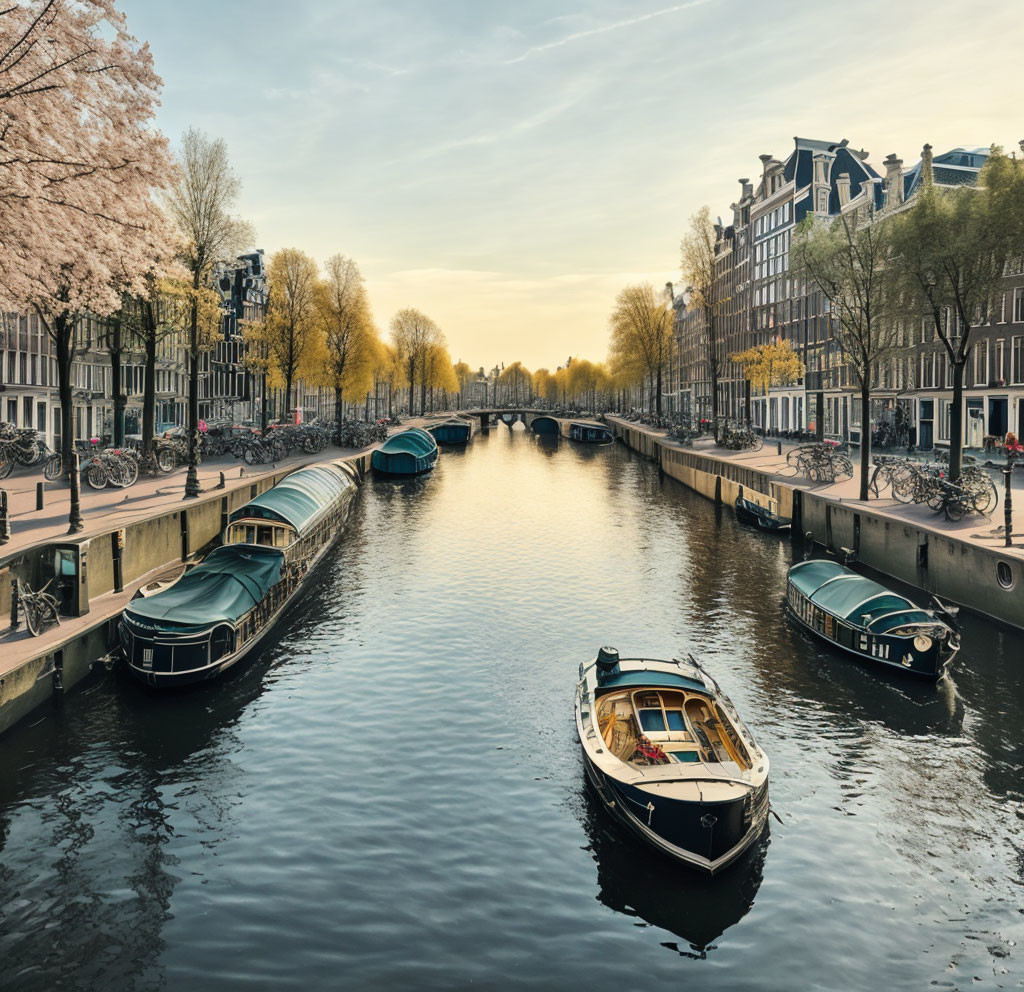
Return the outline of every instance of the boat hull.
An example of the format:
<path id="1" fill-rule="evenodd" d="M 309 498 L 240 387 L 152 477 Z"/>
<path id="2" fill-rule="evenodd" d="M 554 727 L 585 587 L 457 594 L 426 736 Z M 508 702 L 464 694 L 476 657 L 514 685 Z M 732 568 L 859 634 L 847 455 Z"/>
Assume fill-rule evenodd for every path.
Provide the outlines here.
<path id="1" fill-rule="evenodd" d="M 742 856 L 765 831 L 769 807 L 767 782 L 743 796 L 721 802 L 688 802 L 657 797 L 619 781 L 603 772 L 591 759 L 585 746 L 581 746 L 587 778 L 605 807 L 617 820 L 650 846 L 675 861 L 710 874 L 717 874 Z"/>
<path id="2" fill-rule="evenodd" d="M 737 520 L 769 532 L 779 532 L 791 530 L 791 521 L 787 518 L 779 517 L 769 511 L 759 507 L 755 510 L 746 500 L 738 499 L 734 507 Z"/>

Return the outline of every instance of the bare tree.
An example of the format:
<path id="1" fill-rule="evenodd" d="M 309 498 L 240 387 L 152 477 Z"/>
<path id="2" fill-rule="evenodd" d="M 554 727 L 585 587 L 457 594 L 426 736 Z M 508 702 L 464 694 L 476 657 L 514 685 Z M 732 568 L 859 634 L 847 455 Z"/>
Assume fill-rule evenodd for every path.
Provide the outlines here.
<path id="1" fill-rule="evenodd" d="M 681 242 L 683 280 L 690 284 L 690 304 L 701 312 L 704 320 L 705 352 L 709 371 L 711 391 L 712 418 L 716 439 L 718 434 L 719 398 L 718 382 L 721 369 L 720 363 L 718 319 L 730 298 L 722 295 L 721 285 L 716 277 L 716 230 L 710 218 L 710 209 L 706 205 L 690 218 L 690 229 Z"/>
<path id="2" fill-rule="evenodd" d="M 830 334 L 843 354 L 859 389 L 861 403 L 860 500 L 868 500 L 871 429 L 870 424 L 870 402 L 873 370 L 895 350 L 898 344 L 898 317 L 903 303 L 895 261 L 892 219 L 864 218 L 851 211 L 830 222 L 809 215 L 796 229 L 792 250 L 795 277 L 817 285 L 828 299 L 831 307 Z"/>
<path id="3" fill-rule="evenodd" d="M 209 280 L 213 267 L 219 262 L 236 257 L 253 237 L 251 226 L 230 215 L 240 191 L 240 181 L 230 167 L 226 144 L 222 139 L 212 139 L 195 129 L 188 129 L 183 136 L 179 158 L 180 176 L 167 198 L 167 211 L 181 234 L 180 257 L 190 276 L 192 288 L 196 294 L 191 307 L 188 348 L 189 364 L 188 423 L 188 470 L 185 488 L 185 499 L 199 496 L 197 465 L 199 438 L 198 395 L 198 365 L 203 342 L 199 338 L 198 292 Z"/>

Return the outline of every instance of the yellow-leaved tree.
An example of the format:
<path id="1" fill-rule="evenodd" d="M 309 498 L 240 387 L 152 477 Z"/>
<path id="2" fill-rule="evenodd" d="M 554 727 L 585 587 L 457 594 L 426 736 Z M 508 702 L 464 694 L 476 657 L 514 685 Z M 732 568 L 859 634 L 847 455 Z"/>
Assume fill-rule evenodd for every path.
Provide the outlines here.
<path id="1" fill-rule="evenodd" d="M 265 344 L 265 357 L 271 373 L 285 390 L 285 412 L 291 412 L 294 383 L 316 349 L 321 330 L 315 304 L 318 273 L 316 262 L 308 255 L 294 247 L 278 250 L 271 258 L 268 270 L 269 295 L 266 316 L 259 329 Z"/>
<path id="2" fill-rule="evenodd" d="M 611 338 L 610 351 L 613 368 L 618 375 L 631 378 L 633 382 L 645 381 L 653 394 L 652 408 L 661 415 L 664 376 L 669 354 L 671 331 L 674 314 L 670 299 L 657 295 L 649 282 L 625 287 L 618 294 L 610 320 Z"/>
<path id="3" fill-rule="evenodd" d="M 325 264 L 325 276 L 316 286 L 315 295 L 316 311 L 321 331 L 317 347 L 322 350 L 322 360 L 316 362 L 324 384 L 334 390 L 336 424 L 340 434 L 345 396 L 356 397 L 367 393 L 373 384 L 380 358 L 380 344 L 378 332 L 372 320 L 363 278 L 356 263 L 351 259 L 339 254 L 331 257 Z"/>
<path id="4" fill-rule="evenodd" d="M 766 344 L 755 346 L 747 350 L 730 356 L 731 361 L 743 366 L 745 378 L 752 388 L 760 393 L 765 393 L 771 388 L 789 385 L 800 379 L 806 368 L 788 340 L 781 339 Z M 750 413 L 748 401 L 747 416 L 749 420 Z"/>
<path id="5" fill-rule="evenodd" d="M 516 405 L 529 401 L 532 384 L 532 375 L 519 360 L 508 365 L 498 377 L 498 382 L 504 389 L 504 398 L 506 403 Z"/>

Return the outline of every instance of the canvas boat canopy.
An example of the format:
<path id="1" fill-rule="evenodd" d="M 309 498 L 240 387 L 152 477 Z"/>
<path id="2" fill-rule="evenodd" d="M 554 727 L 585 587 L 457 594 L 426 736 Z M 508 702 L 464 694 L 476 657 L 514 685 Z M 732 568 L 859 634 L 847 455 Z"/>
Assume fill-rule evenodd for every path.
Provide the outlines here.
<path id="1" fill-rule="evenodd" d="M 261 546 L 236 544 L 215 549 L 200 565 L 188 572 L 167 589 L 148 597 L 133 600 L 124 611 L 129 620 L 156 622 L 167 621 L 196 627 L 225 622 L 233 624 L 260 602 L 280 577 L 284 558 L 280 550 Z"/>
<path id="2" fill-rule="evenodd" d="M 245 518 L 269 518 L 291 525 L 301 537 L 306 528 L 323 510 L 331 505 L 353 484 L 350 475 L 337 465 L 326 464 L 300 469 L 231 514 L 231 522 Z"/>
<path id="3" fill-rule="evenodd" d="M 909 600 L 835 562 L 822 560 L 816 560 L 795 564 L 790 571 L 790 580 L 799 592 L 803 593 L 812 603 L 828 613 L 857 625 L 879 632 L 914 623 L 935 623 L 934 618 L 927 612 L 918 608 Z"/>
<path id="4" fill-rule="evenodd" d="M 429 456 L 436 448 L 436 443 L 427 431 L 415 427 L 411 427 L 385 440 L 379 450 L 384 453 L 389 454 L 407 453 L 417 457 Z"/>

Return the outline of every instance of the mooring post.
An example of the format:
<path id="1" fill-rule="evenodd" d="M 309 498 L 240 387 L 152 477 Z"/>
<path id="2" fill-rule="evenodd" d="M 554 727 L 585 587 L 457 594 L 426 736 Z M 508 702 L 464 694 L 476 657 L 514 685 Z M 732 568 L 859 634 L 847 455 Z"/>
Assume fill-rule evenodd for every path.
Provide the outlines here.
<path id="1" fill-rule="evenodd" d="M 80 455 L 77 451 L 73 453 L 70 483 L 71 494 L 69 524 L 68 535 L 82 531 L 84 527 L 81 516 L 80 501 Z"/>
<path id="2" fill-rule="evenodd" d="M 782 454 L 782 442 L 778 440 L 777 445 L 777 453 L 780 457 Z"/>
<path id="3" fill-rule="evenodd" d="M 8 515 L 8 495 L 6 489 L 0 489 L 0 544 L 5 544 L 10 540 L 10 535 Z"/>
<path id="4" fill-rule="evenodd" d="M 11 599 L 10 628 L 13 630 L 19 626 L 19 581 L 15 578 L 11 578 Z"/>
<path id="5" fill-rule="evenodd" d="M 44 507 L 44 481 L 38 481 L 36 487 L 36 510 L 41 511 Z"/>
<path id="6" fill-rule="evenodd" d="M 1002 469 L 1004 477 L 1005 494 L 1004 497 L 1004 512 L 1005 532 L 1004 547 L 1012 547 L 1012 497 L 1011 492 L 1012 470 L 1012 460 L 1008 455 L 1007 466 Z"/>
<path id="7" fill-rule="evenodd" d="M 225 474 L 222 470 L 219 474 L 219 484 L 214 488 L 219 489 L 224 489 L 226 486 L 226 479 Z"/>

